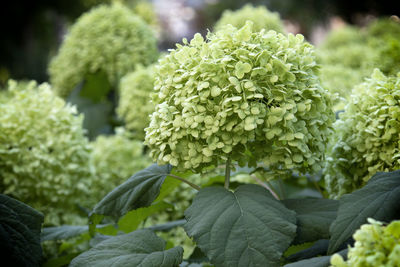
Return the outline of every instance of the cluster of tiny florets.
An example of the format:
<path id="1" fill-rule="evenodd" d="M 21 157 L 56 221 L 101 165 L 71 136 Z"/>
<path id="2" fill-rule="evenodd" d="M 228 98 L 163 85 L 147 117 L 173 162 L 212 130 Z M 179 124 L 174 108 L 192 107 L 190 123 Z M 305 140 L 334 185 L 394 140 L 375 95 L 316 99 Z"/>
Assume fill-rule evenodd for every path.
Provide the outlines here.
<path id="1" fill-rule="evenodd" d="M 360 229 L 356 231 L 353 237 L 355 241 L 354 246 L 349 248 L 346 262 L 340 255 L 336 254 L 331 257 L 331 267 L 375 267 L 379 266 L 392 267 L 396 267 L 400 266 L 400 221 L 393 221 L 386 226 L 379 222 L 372 219 L 368 219 L 369 224 L 362 225 Z"/>
<path id="2" fill-rule="evenodd" d="M 89 142 L 85 136 L 82 126 L 83 116 L 78 116 L 75 107 L 66 104 L 64 100 L 56 96 L 48 84 L 37 86 L 35 82 L 20 84 L 10 82 L 8 90 L 10 95 L 8 100 L 0 103 L 0 183 L 1 193 L 8 194 L 44 212 L 46 218 L 58 208 L 63 209 L 64 214 L 73 209 L 79 197 L 87 195 L 89 190 L 86 181 L 91 174 L 89 164 L 90 153 Z"/>
<path id="3" fill-rule="evenodd" d="M 133 72 L 128 74 L 122 78 L 119 87 L 119 94 L 120 92 L 119 102 L 117 110 L 117 114 L 124 120 L 126 129 L 132 132 L 137 139 L 143 140 L 145 135 L 144 129 L 147 127 L 150 121 L 150 116 L 154 111 L 155 106 L 151 100 L 152 96 L 154 93 L 154 67 L 153 65 L 146 68 L 140 68 Z"/>
<path id="4" fill-rule="evenodd" d="M 209 166 L 217 166 L 226 162 L 228 157 L 241 166 L 246 165 L 254 166 L 260 160 L 271 169 L 277 171 L 291 169 L 302 172 L 320 169 L 327 139 L 334 116 L 331 107 L 331 100 L 321 87 L 315 73 L 318 67 L 315 61 L 313 46 L 304 41 L 303 35 L 285 35 L 270 31 L 252 32 L 252 23 L 248 22 L 243 28 L 237 29 L 230 25 L 215 33 L 209 33 L 206 40 L 198 33 L 189 43 L 184 39 L 184 45 L 179 45 L 160 61 L 156 70 L 155 89 L 158 93 L 156 111 L 152 114 L 150 125 L 146 130 L 146 143 L 151 149 L 151 156 L 160 164 L 169 163 L 181 170 L 188 169 L 200 171 Z"/>
<path id="5" fill-rule="evenodd" d="M 229 24 L 237 28 L 243 27 L 248 20 L 253 21 L 253 31 L 260 31 L 263 29 L 267 31 L 272 30 L 283 33 L 285 32 L 283 23 L 282 22 L 279 13 L 269 11 L 266 7 L 262 6 L 255 7 L 249 4 L 248 4 L 238 10 L 234 11 L 228 10 L 224 11 L 220 19 L 216 23 L 214 27 L 216 31 L 222 29 L 224 26 Z"/>
<path id="6" fill-rule="evenodd" d="M 76 23 L 72 26 L 63 43 L 58 54 L 50 63 L 49 71 L 51 82 L 60 96 L 67 96 L 71 92 L 78 83 L 85 80 L 89 74 L 104 73 L 107 77 L 110 84 L 116 87 L 121 77 L 134 70 L 137 64 L 148 65 L 154 62 L 158 57 L 156 39 L 153 32 L 147 24 L 139 17 L 133 14 L 128 8 L 118 4 L 108 6 L 103 6 L 97 7 L 80 17 Z"/>
<path id="7" fill-rule="evenodd" d="M 400 168 L 400 141 L 399 137 L 400 129 L 400 74 L 396 77 L 387 77 L 376 69 L 370 78 L 363 83 L 355 87 L 349 102 L 345 107 L 345 112 L 339 114 L 340 119 L 334 123 L 335 133 L 331 142 L 332 143 L 327 161 L 327 167 L 325 170 L 325 177 L 328 192 L 334 197 L 350 192 L 362 186 L 378 171 L 392 171 Z"/>

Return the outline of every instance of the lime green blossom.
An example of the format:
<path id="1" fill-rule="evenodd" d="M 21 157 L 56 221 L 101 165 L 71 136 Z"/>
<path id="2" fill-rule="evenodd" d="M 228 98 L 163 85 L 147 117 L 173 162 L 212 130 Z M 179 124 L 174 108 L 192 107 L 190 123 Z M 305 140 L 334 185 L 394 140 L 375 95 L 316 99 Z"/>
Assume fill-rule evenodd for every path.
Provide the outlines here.
<path id="1" fill-rule="evenodd" d="M 331 101 L 325 90 L 321 88 L 316 73 L 318 66 L 315 61 L 313 46 L 304 41 L 303 35 L 285 35 L 270 31 L 252 32 L 252 22 L 248 22 L 239 30 L 229 24 L 219 32 L 209 33 L 206 40 L 198 33 L 189 43 L 185 40 L 160 61 L 156 70 L 155 89 L 158 93 L 156 111 L 152 114 L 150 125 L 146 130 L 146 143 L 151 149 L 151 156 L 160 164 L 169 163 L 181 170 L 190 169 L 197 172 L 207 167 L 225 163 L 228 157 L 241 166 L 248 164 L 253 167 L 260 160 L 272 170 L 278 172 L 293 168 L 298 172 L 315 171 L 320 169 L 326 142 L 334 116 L 331 107 Z"/>
<path id="2" fill-rule="evenodd" d="M 11 81 L 8 88 L 10 95 L 9 101 L 0 104 L 0 183 L 1 193 L 9 194 L 41 211 L 47 216 L 46 222 L 57 223 L 63 222 L 58 216 L 71 214 L 76 204 L 84 205 L 88 202 L 82 197 L 89 194 L 87 179 L 91 177 L 89 163 L 90 151 L 89 142 L 82 127 L 83 116 L 78 116 L 75 107 L 66 104 L 63 99 L 56 96 L 48 84 L 37 85 L 33 82 L 21 85 Z"/>
<path id="3" fill-rule="evenodd" d="M 136 64 L 148 65 L 154 62 L 158 58 L 158 54 L 156 44 L 156 39 L 152 31 L 146 23 L 140 18 L 132 13 L 128 8 L 119 4 L 115 4 L 110 6 L 100 6 L 95 8 L 81 16 L 76 23 L 72 26 L 63 43 L 57 56 L 51 61 L 49 69 L 50 79 L 58 94 L 62 96 L 67 96 L 79 82 L 84 81 L 89 74 L 102 73 L 106 74 L 108 81 L 111 85 L 116 87 L 121 77 L 135 69 Z"/>
<path id="4" fill-rule="evenodd" d="M 392 171 L 400 168 L 400 144 L 399 140 L 400 124 L 400 74 L 396 77 L 387 77 L 376 69 L 370 78 L 363 83 L 354 88 L 353 94 L 345 108 L 345 112 L 340 114 L 340 119 L 334 123 L 335 133 L 331 142 L 332 146 L 329 153 L 328 162 L 325 172 L 325 176 L 327 188 L 332 197 L 337 197 L 345 193 L 348 193 L 362 186 L 378 171 Z"/>
<path id="5" fill-rule="evenodd" d="M 117 110 L 117 114 L 125 121 L 125 126 L 128 130 L 132 131 L 137 139 L 144 140 L 145 133 L 144 130 L 148 125 L 150 121 L 150 114 L 154 112 L 155 105 L 151 102 L 151 97 L 154 92 L 154 65 L 146 68 L 140 68 L 133 72 L 128 74 L 122 78 L 119 87 L 120 96 Z"/>
<path id="6" fill-rule="evenodd" d="M 270 11 L 264 6 L 255 7 L 249 4 L 248 4 L 238 10 L 234 11 L 228 10 L 224 11 L 221 18 L 216 22 L 215 29 L 216 31 L 222 29 L 226 25 L 230 24 L 236 28 L 240 28 L 244 26 L 247 20 L 254 22 L 253 29 L 255 31 L 261 31 L 262 29 L 269 30 L 274 30 L 278 32 L 284 33 L 285 32 L 283 24 L 280 18 L 279 13 Z"/>
<path id="7" fill-rule="evenodd" d="M 91 193 L 97 202 L 117 186 L 121 184 L 138 171 L 150 165 L 152 161 L 145 155 L 143 155 L 143 146 L 142 142 L 136 140 L 132 140 L 130 134 L 122 128 L 118 128 L 115 135 L 107 136 L 98 136 L 96 140 L 90 144 L 93 150 L 91 156 L 91 163 L 96 172 L 96 179 L 91 186 Z"/>
<path id="8" fill-rule="evenodd" d="M 379 266 L 390 267 L 396 267 L 400 266 L 400 221 L 393 221 L 388 225 L 386 226 L 382 223 L 369 218 L 368 220 L 369 224 L 362 225 L 360 229 L 356 231 L 353 237 L 355 241 L 354 247 L 350 247 L 348 253 L 348 260 L 346 261 L 338 254 L 334 254 L 331 258 L 331 267 L 375 267 Z"/>

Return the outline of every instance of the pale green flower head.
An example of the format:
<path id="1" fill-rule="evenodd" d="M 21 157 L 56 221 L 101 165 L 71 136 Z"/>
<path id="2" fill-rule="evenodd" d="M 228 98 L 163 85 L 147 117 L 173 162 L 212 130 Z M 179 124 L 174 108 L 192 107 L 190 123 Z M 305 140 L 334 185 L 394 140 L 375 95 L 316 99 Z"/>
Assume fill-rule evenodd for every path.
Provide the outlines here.
<path id="1" fill-rule="evenodd" d="M 126 128 L 134 134 L 135 138 L 140 140 L 144 140 L 145 132 L 144 130 L 148 125 L 150 121 L 150 116 L 154 111 L 155 106 L 151 100 L 152 94 L 154 94 L 154 66 L 152 65 L 146 68 L 140 68 L 133 72 L 128 74 L 122 78 L 119 87 L 120 96 L 117 110 L 117 114 L 124 120 Z"/>
<path id="2" fill-rule="evenodd" d="M 399 140 L 400 126 L 400 75 L 388 77 L 383 74 L 376 68 L 371 77 L 364 82 L 353 89 L 353 94 L 345 108 L 345 112 L 340 114 L 340 119 L 334 123 L 335 132 L 332 139 L 327 166 L 325 170 L 325 178 L 328 192 L 334 197 L 338 197 L 361 187 L 378 171 L 392 171 L 400 168 L 400 144 Z"/>
<path id="3" fill-rule="evenodd" d="M 156 39 L 153 32 L 147 24 L 140 18 L 132 13 L 128 8 L 118 4 L 114 4 L 110 6 L 100 6 L 95 8 L 81 16 L 76 23 L 72 26 L 63 43 L 57 55 L 51 62 L 49 68 L 50 79 L 58 94 L 62 96 L 67 96 L 74 88 L 78 83 L 86 79 L 89 74 L 102 73 L 106 74 L 109 83 L 113 86 L 117 86 L 120 78 L 126 74 L 134 70 L 137 64 L 148 65 L 154 62 L 158 57 L 158 53 L 156 43 Z"/>
<path id="4" fill-rule="evenodd" d="M 283 23 L 282 22 L 279 13 L 269 11 L 266 7 L 262 6 L 255 7 L 249 4 L 248 4 L 238 10 L 234 11 L 228 10 L 224 11 L 220 19 L 216 22 L 215 27 L 215 31 L 220 30 L 226 25 L 230 24 L 236 28 L 240 28 L 245 25 L 247 20 L 253 21 L 253 31 L 261 31 L 262 29 L 269 30 L 273 30 L 281 33 L 285 32 Z"/>
<path id="5" fill-rule="evenodd" d="M 89 193 L 87 181 L 91 174 L 89 164 L 90 151 L 89 142 L 82 127 L 83 117 L 77 115 L 76 107 L 66 104 L 64 100 L 56 96 L 48 84 L 44 84 L 37 86 L 35 82 L 19 84 L 11 80 L 8 89 L 11 96 L 8 101 L 0 104 L 0 183 L 1 193 L 9 194 L 43 212 L 46 216 L 62 208 L 64 215 L 75 208 L 76 203 L 85 204 L 85 198 Z"/>
<path id="6" fill-rule="evenodd" d="M 225 163 L 228 157 L 241 166 L 247 165 L 254 166 L 260 161 L 276 172 L 292 169 L 301 172 L 320 170 L 326 141 L 334 116 L 331 107 L 332 103 L 325 90 L 321 88 L 316 73 L 318 66 L 315 61 L 313 46 L 306 42 L 302 35 L 285 35 L 270 31 L 253 32 L 250 20 L 241 30 L 229 25 L 219 31 L 208 34 L 205 41 L 199 33 L 189 42 L 183 40 L 184 45 L 179 45 L 160 61 L 156 70 L 155 89 L 158 93 L 157 105 L 149 126 L 146 130 L 146 143 L 151 149 L 151 156 L 160 164 L 169 163 L 181 170 L 189 169 L 198 172 L 209 166 L 217 166 Z"/>
<path id="7" fill-rule="evenodd" d="M 91 159 L 91 164 L 95 169 L 97 178 L 91 186 L 91 195 L 98 201 L 117 186 L 121 184 L 134 174 L 151 164 L 151 160 L 147 155 L 143 155 L 143 145 L 141 141 L 133 140 L 131 134 L 122 128 L 116 128 L 116 135 L 104 136 L 98 136 L 95 141 L 91 143 L 92 148 Z"/>
<path id="8" fill-rule="evenodd" d="M 392 267 L 400 266 L 400 221 L 393 221 L 389 224 L 385 225 L 381 222 L 369 218 L 368 220 L 369 224 L 364 224 L 357 230 L 353 236 L 355 242 L 354 246 L 349 248 L 347 262 L 338 254 L 333 255 L 331 258 L 331 267 L 375 267 L 379 266 Z"/>

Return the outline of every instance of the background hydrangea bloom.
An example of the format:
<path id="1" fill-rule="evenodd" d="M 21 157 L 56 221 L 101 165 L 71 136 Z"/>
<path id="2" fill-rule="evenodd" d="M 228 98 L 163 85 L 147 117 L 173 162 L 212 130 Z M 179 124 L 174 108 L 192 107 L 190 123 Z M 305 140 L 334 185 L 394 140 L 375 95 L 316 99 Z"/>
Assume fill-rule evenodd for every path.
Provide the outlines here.
<path id="1" fill-rule="evenodd" d="M 334 123 L 335 133 L 333 137 L 326 170 L 325 171 L 325 178 L 328 192 L 334 197 L 350 192 L 362 186 L 378 171 L 392 171 L 400 168 L 400 146 L 399 142 L 400 122 L 400 109 L 399 105 L 400 97 L 400 74 L 396 77 L 387 77 L 377 69 L 373 73 L 371 78 L 354 88 L 353 94 L 345 108 L 345 112 L 340 114 L 340 119 Z"/>
<path id="2" fill-rule="evenodd" d="M 215 33 L 209 33 L 206 42 L 200 34 L 196 34 L 189 44 L 185 39 L 183 45 L 179 45 L 161 60 L 156 70 L 155 88 L 158 92 L 156 111 L 152 115 L 150 125 L 146 130 L 146 144 L 150 146 L 152 157 L 160 164 L 169 163 L 181 170 L 188 169 L 199 171 L 206 167 L 225 163 L 228 156 L 235 162 L 242 166 L 248 163 L 253 167 L 259 159 L 276 172 L 292 169 L 302 172 L 320 170 L 326 141 L 334 115 L 331 109 L 331 100 L 320 86 L 316 74 L 317 66 L 312 45 L 304 41 L 302 35 L 285 35 L 270 31 L 252 32 L 252 23 L 248 22 L 243 28 L 237 29 L 230 25 Z"/>
<path id="3" fill-rule="evenodd" d="M 349 248 L 348 255 L 348 260 L 344 261 L 342 257 L 338 254 L 333 255 L 331 258 L 332 267 L 373 267 L 378 266 L 393 267 L 400 266 L 400 221 L 393 221 L 386 226 L 379 222 L 372 219 L 368 219 L 369 224 L 362 225 L 359 230 L 357 230 L 353 236 L 355 242 L 354 246 Z"/>
<path id="4" fill-rule="evenodd" d="M 115 4 L 110 6 L 101 6 L 93 9 L 79 18 L 75 24 L 71 27 L 70 31 L 60 49 L 58 54 L 51 62 L 49 68 L 50 80 L 60 96 L 67 96 L 79 82 L 85 79 L 87 75 L 97 73 L 105 73 L 110 84 L 116 86 L 122 76 L 134 70 L 136 64 L 148 65 L 154 62 L 158 57 L 156 39 L 153 32 L 147 24 L 140 18 L 132 13 L 128 8 L 119 4 Z"/>
<path id="5" fill-rule="evenodd" d="M 95 141 L 91 143 L 92 148 L 91 163 L 96 171 L 96 181 L 92 184 L 91 189 L 92 197 L 99 201 L 109 192 L 113 190 L 117 186 L 121 184 L 137 172 L 151 164 L 151 160 L 145 155 L 143 155 L 143 145 L 141 141 L 132 140 L 130 134 L 122 128 L 118 128 L 115 135 L 105 136 L 98 136 Z"/>
<path id="6" fill-rule="evenodd" d="M 119 94 L 120 92 L 119 102 L 117 110 L 117 114 L 124 120 L 126 129 L 132 131 L 136 139 L 144 140 L 145 133 L 144 130 L 148 125 L 150 121 L 150 114 L 154 112 L 154 106 L 155 106 L 151 100 L 151 95 L 154 94 L 154 66 L 150 66 L 146 68 L 140 68 L 133 72 L 128 74 L 122 78 L 119 87 Z"/>
<path id="7" fill-rule="evenodd" d="M 283 24 L 280 18 L 279 13 L 269 11 L 265 6 L 254 7 L 248 4 L 238 10 L 234 11 L 228 10 L 224 11 L 220 19 L 216 22 L 215 27 L 215 31 L 222 29 L 226 25 L 230 24 L 236 27 L 236 28 L 240 28 L 244 26 L 247 20 L 253 21 L 253 31 L 259 31 L 263 29 L 268 30 L 274 30 L 281 33 L 285 32 Z"/>
<path id="8" fill-rule="evenodd" d="M 9 86 L 10 97 L 8 101 L 0 104 L 0 183 L 1 193 L 9 194 L 41 211 L 46 215 L 52 216 L 55 211 L 66 213 L 74 208 L 77 203 L 84 205 L 86 199 L 81 197 L 89 194 L 87 180 L 91 174 L 88 162 L 90 155 L 89 143 L 82 128 L 83 116 L 77 116 L 75 107 L 64 104 L 64 100 L 54 95 L 49 85 L 45 84 L 38 86 L 33 82 L 22 86 L 12 81 Z M 55 215 L 53 220 L 58 220 Z M 78 198 L 83 201 L 79 203 Z"/>

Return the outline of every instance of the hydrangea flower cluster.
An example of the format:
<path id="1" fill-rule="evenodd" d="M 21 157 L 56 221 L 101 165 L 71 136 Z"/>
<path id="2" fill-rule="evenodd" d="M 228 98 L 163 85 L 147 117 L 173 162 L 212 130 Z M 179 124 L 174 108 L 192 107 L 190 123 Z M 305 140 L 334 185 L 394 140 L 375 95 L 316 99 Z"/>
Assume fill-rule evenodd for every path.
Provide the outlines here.
<path id="1" fill-rule="evenodd" d="M 335 133 L 332 139 L 332 145 L 330 149 L 327 166 L 325 170 L 325 178 L 328 191 L 332 197 L 337 197 L 343 194 L 348 193 L 362 186 L 378 171 L 392 171 L 400 168 L 400 144 L 399 140 L 400 126 L 400 73 L 395 77 L 387 77 L 376 68 L 371 77 L 361 84 L 354 88 L 353 94 L 345 108 L 345 112 L 340 114 L 340 119 L 334 123 Z"/>
<path id="2" fill-rule="evenodd" d="M 229 25 L 215 33 L 209 33 L 205 41 L 200 34 L 196 34 L 190 42 L 183 40 L 184 45 L 179 45 L 160 61 L 156 70 L 155 89 L 158 93 L 156 111 L 152 114 L 150 125 L 146 130 L 146 143 L 151 149 L 151 156 L 160 164 L 169 163 L 181 170 L 189 169 L 198 172 L 209 166 L 217 166 L 226 162 L 228 157 L 241 166 L 255 166 L 257 161 L 262 161 L 272 170 L 276 172 L 292 169 L 302 172 L 319 170 L 334 117 L 331 100 L 326 91 L 320 86 L 318 78 L 315 73 L 318 67 L 315 61 L 313 46 L 304 41 L 303 35 L 285 35 L 271 31 L 253 32 L 250 20 L 241 30 Z"/>
<path id="3" fill-rule="evenodd" d="M 228 10 L 224 11 L 220 19 L 216 23 L 214 27 L 216 31 L 222 29 L 226 25 L 230 24 L 237 28 L 240 28 L 244 26 L 247 20 L 254 22 L 253 29 L 255 31 L 261 31 L 262 29 L 269 30 L 273 30 L 281 33 L 285 32 L 283 24 L 280 18 L 279 13 L 270 11 L 264 6 L 255 7 L 249 4 L 248 4 L 238 10 L 234 11 Z"/>
<path id="4" fill-rule="evenodd" d="M 119 87 L 120 96 L 117 110 L 117 114 L 125 121 L 125 127 L 132 132 L 137 139 L 144 140 L 145 133 L 144 129 L 149 125 L 150 119 L 150 114 L 154 112 L 155 106 L 151 100 L 151 97 L 154 92 L 154 66 L 152 65 L 146 68 L 139 68 L 135 71 L 124 76 L 121 80 Z"/>
<path id="5" fill-rule="evenodd" d="M 122 128 L 116 128 L 116 135 L 106 136 L 98 136 L 96 140 L 91 143 L 92 148 L 91 159 L 91 163 L 95 170 L 97 179 L 91 186 L 91 193 L 97 201 L 98 201 L 117 186 L 122 183 L 138 171 L 150 165 L 151 161 L 147 156 L 143 155 L 143 145 L 141 141 L 132 140 L 130 134 Z"/>
<path id="6" fill-rule="evenodd" d="M 87 75 L 97 73 L 102 73 L 106 74 L 111 85 L 116 86 L 122 76 L 134 70 L 136 64 L 148 65 L 154 62 L 158 57 L 156 39 L 153 32 L 147 24 L 140 18 L 132 13 L 128 8 L 119 4 L 115 4 L 110 6 L 100 6 L 93 9 L 80 17 L 76 23 L 72 26 L 61 47 L 58 54 L 51 62 L 49 67 L 49 71 L 51 82 L 60 96 L 67 96 L 72 91 L 77 84 L 85 79 Z"/>
<path id="7" fill-rule="evenodd" d="M 346 261 L 338 254 L 334 254 L 331 258 L 331 267 L 374 267 L 378 266 L 393 267 L 400 266 L 400 221 L 393 221 L 388 225 L 386 226 L 382 223 L 369 218 L 368 220 L 369 224 L 362 225 L 360 229 L 356 231 L 353 237 L 355 241 L 354 247 L 350 247 L 348 253 L 348 260 Z"/>
<path id="8" fill-rule="evenodd" d="M 338 93 L 341 98 L 348 99 L 354 86 L 362 82 L 364 78 L 368 76 L 372 72 L 377 56 L 376 50 L 366 44 L 366 37 L 359 29 L 348 26 L 337 30 L 332 31 L 327 37 L 325 41 L 317 51 L 318 60 L 321 64 L 320 76 L 323 87 L 334 93 Z"/>
<path id="9" fill-rule="evenodd" d="M 91 174 L 89 165 L 90 151 L 89 142 L 85 136 L 82 126 L 83 117 L 78 115 L 75 107 L 67 105 L 64 100 L 56 96 L 48 84 L 38 86 L 34 83 L 24 83 L 23 87 L 15 82 L 10 82 L 8 91 L 11 95 L 8 102 L 0 103 L 0 183 L 1 193 L 8 194 L 34 207 L 48 215 L 61 206 L 64 213 L 74 208 L 75 202 L 80 196 L 88 194 L 88 185 L 85 181 Z"/>

